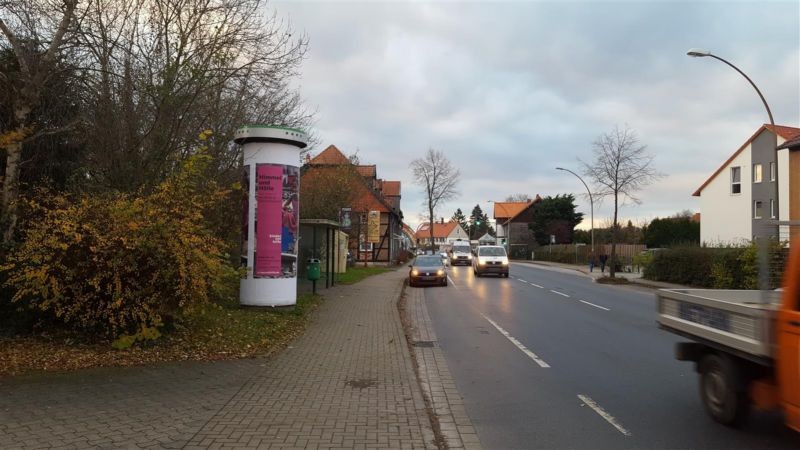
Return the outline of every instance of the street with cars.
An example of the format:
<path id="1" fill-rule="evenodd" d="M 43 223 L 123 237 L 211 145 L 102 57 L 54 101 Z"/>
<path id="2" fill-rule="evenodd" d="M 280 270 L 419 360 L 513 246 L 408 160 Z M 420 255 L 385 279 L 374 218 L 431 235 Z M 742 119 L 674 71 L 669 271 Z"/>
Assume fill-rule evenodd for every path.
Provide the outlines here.
<path id="1" fill-rule="evenodd" d="M 698 377 L 693 363 L 675 360 L 675 344 L 687 340 L 658 328 L 653 288 L 603 285 L 576 271 L 513 261 L 507 267 L 509 276 L 476 276 L 473 267 L 447 267 L 448 287 L 424 289 L 425 300 L 440 346 L 484 448 L 543 448 L 728 448 L 739 449 L 766 448 L 787 449 L 800 447 L 799 436 L 784 425 L 781 415 L 773 412 L 753 412 L 744 427 L 732 428 L 719 424 L 707 415 L 698 394 Z"/>

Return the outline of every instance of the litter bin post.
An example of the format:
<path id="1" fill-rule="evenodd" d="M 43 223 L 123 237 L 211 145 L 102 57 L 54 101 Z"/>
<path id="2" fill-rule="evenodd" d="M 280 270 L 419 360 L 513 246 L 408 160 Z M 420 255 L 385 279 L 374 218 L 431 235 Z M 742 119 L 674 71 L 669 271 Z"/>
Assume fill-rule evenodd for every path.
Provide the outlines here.
<path id="1" fill-rule="evenodd" d="M 321 265 L 320 260 L 315 258 L 310 258 L 307 263 L 307 279 L 312 281 L 312 292 L 316 295 L 316 283 L 321 277 Z"/>

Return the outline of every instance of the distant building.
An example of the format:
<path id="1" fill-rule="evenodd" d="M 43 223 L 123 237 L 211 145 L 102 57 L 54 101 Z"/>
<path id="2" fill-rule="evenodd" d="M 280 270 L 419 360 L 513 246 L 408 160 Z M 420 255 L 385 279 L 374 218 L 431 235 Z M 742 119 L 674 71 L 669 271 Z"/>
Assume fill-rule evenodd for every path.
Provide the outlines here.
<path id="1" fill-rule="evenodd" d="M 433 235 L 434 239 L 433 243 L 438 247 L 449 247 L 455 240 L 469 240 L 469 236 L 464 229 L 459 223 L 454 221 L 444 222 L 444 218 L 438 222 L 434 222 L 433 227 Z M 431 242 L 430 237 L 430 222 L 423 222 L 418 228 L 416 232 L 418 246 L 422 247 L 429 246 Z"/>
<path id="2" fill-rule="evenodd" d="M 356 191 L 355 199 L 351 205 L 341 206 L 351 208 L 351 216 L 352 224 L 348 249 L 357 261 L 365 261 L 369 263 L 390 263 L 395 262 L 404 245 L 403 216 L 400 206 L 401 196 L 401 182 L 384 180 L 377 177 L 377 169 L 375 165 L 355 165 L 333 144 L 314 157 L 307 159 L 301 170 L 301 196 L 303 187 L 314 183 L 317 176 L 327 170 L 347 165 L 355 166 L 355 180 L 350 180 L 350 187 Z M 379 232 L 375 241 L 369 241 L 367 236 L 368 216 L 371 211 L 377 211 L 379 215 Z"/>
<path id="3" fill-rule="evenodd" d="M 496 228 L 498 243 L 505 246 L 510 255 L 519 258 L 528 258 L 531 250 L 536 246 L 534 231 L 530 230 L 529 225 L 533 220 L 533 211 L 535 204 L 541 202 L 541 198 L 538 194 L 535 199 L 522 202 L 494 202 L 494 209 L 493 216 L 496 221 Z"/>
<path id="4" fill-rule="evenodd" d="M 693 194 L 701 199 L 701 243 L 708 245 L 720 245 L 748 241 L 758 236 L 774 235 L 775 228 L 766 228 L 762 225 L 773 220 L 800 220 L 800 151 L 784 148 L 778 151 L 777 172 L 779 183 L 775 182 L 776 169 L 774 144 L 776 132 L 779 146 L 789 141 L 800 138 L 800 128 L 764 124 L 730 156 Z M 780 204 L 776 206 L 775 199 L 778 192 Z"/>
<path id="5" fill-rule="evenodd" d="M 497 242 L 496 238 L 492 236 L 488 233 L 488 232 L 478 239 L 478 244 L 481 245 L 493 245 Z"/>

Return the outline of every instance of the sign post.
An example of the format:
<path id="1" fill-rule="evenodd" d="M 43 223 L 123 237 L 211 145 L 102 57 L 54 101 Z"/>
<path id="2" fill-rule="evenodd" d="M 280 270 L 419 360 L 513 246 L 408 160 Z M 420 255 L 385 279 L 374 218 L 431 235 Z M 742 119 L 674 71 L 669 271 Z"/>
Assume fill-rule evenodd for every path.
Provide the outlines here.
<path id="1" fill-rule="evenodd" d="M 299 217 L 299 172 L 300 150 L 307 146 L 307 135 L 302 131 L 285 127 L 266 125 L 247 125 L 236 131 L 234 142 L 243 146 L 245 199 L 243 203 L 242 262 L 247 267 L 247 273 L 240 283 L 240 304 L 250 306 L 287 306 L 296 304 L 298 259 Z"/>

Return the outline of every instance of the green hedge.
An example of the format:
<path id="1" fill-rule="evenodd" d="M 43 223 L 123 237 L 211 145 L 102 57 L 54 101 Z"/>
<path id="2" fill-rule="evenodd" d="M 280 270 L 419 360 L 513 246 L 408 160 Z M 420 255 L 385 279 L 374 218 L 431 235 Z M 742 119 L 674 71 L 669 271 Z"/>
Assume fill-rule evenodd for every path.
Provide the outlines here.
<path id="1" fill-rule="evenodd" d="M 650 280 L 667 282 L 697 287 L 723 289 L 757 289 L 758 278 L 757 250 L 755 244 L 743 247 L 721 248 L 695 247 L 680 247 L 659 251 L 654 254 L 651 261 L 645 267 L 643 277 Z"/>

